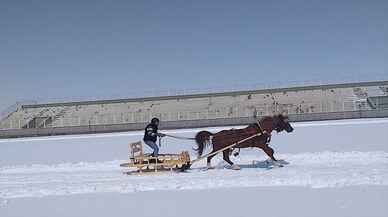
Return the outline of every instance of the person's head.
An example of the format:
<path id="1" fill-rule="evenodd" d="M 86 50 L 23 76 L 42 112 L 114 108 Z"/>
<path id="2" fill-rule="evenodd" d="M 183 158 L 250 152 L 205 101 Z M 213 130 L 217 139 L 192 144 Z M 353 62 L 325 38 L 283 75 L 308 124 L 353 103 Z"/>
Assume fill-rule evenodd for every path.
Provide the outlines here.
<path id="1" fill-rule="evenodd" d="M 158 118 L 154 117 L 153 119 L 152 117 L 151 123 L 157 125 L 158 126 L 160 121 L 159 120 Z"/>

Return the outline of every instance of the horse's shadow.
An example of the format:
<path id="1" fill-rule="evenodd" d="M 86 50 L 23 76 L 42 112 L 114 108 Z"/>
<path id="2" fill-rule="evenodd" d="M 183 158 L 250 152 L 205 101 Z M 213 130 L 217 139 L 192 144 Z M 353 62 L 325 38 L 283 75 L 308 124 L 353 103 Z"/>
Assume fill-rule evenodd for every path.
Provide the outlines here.
<path id="1" fill-rule="evenodd" d="M 252 164 L 241 164 L 239 165 L 241 169 L 258 168 L 267 169 L 271 169 L 275 167 L 280 167 L 273 162 L 273 161 L 264 160 L 262 161 L 253 161 Z M 278 160 L 277 163 L 278 163 L 282 166 L 290 164 L 290 163 L 284 160 Z"/>
<path id="2" fill-rule="evenodd" d="M 256 168 L 267 169 L 271 169 L 275 167 L 279 167 L 280 166 L 279 165 L 275 165 L 272 161 L 265 160 L 261 161 L 253 161 L 252 164 L 237 164 L 239 165 L 241 169 L 252 169 Z M 229 169 L 232 167 L 224 162 L 219 162 L 215 167 L 215 169 Z M 291 164 L 290 163 L 284 160 L 278 160 L 277 162 L 281 165 L 280 167 L 281 167 L 285 165 Z M 208 170 L 207 167 L 199 167 L 201 168 L 196 168 L 197 170 L 206 171 Z"/>

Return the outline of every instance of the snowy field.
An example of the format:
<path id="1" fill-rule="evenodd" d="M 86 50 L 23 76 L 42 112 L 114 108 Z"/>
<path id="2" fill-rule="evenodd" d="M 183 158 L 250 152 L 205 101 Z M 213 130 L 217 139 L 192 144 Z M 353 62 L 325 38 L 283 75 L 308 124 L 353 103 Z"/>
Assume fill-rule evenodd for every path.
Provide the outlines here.
<path id="1" fill-rule="evenodd" d="M 169 172 L 158 175 L 142 176 L 129 176 L 122 174 L 127 170 L 118 166 L 127 160 L 128 143 L 142 139 L 142 132 L 12 139 L 0 140 L 0 216 L 150 216 L 261 216 L 388 216 L 388 119 L 363 119 L 318 122 L 294 123 L 294 133 L 274 134 L 271 145 L 276 151 L 275 155 L 286 164 L 284 168 L 274 168 L 263 161 L 267 158 L 260 149 L 247 149 L 241 152 L 239 157 L 230 159 L 243 167 L 240 171 L 230 170 L 219 155 L 212 160 L 217 169 L 208 171 L 204 170 L 205 162 L 197 163 L 186 173 L 173 173 Z M 191 150 L 191 157 L 195 158 L 193 141 L 163 138 L 161 153 L 177 153 L 183 150 Z M 161 131 L 176 136 L 193 137 L 200 129 Z M 207 128 L 214 132 L 227 128 Z"/>

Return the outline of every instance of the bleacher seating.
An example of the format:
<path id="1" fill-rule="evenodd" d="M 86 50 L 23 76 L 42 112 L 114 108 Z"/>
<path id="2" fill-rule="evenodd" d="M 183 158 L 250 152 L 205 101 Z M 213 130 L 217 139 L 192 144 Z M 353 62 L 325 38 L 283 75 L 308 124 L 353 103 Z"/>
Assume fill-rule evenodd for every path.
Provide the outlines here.
<path id="1" fill-rule="evenodd" d="M 374 97 L 383 97 L 386 101 L 387 93 L 387 86 L 378 86 L 315 88 L 296 88 L 272 90 L 231 92 L 227 93 L 153 98 L 129 99 L 106 101 L 62 103 L 38 105 L 25 105 L 20 107 L 6 118 L 0 122 L 0 129 L 19 128 L 33 128 L 109 124 L 134 123 L 147 122 L 154 116 L 160 117 L 164 121 L 228 118 L 271 115 L 275 113 L 298 114 L 343 111 L 351 111 L 361 109 L 375 109 Z"/>

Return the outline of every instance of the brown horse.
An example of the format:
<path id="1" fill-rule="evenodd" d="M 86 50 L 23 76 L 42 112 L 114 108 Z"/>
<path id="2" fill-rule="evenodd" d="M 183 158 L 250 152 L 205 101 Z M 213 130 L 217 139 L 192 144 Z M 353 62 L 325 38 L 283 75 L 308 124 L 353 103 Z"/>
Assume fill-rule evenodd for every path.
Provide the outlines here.
<path id="1" fill-rule="evenodd" d="M 282 115 L 276 115 L 274 116 L 270 116 L 264 117 L 255 123 L 250 125 L 246 128 L 240 129 L 223 130 L 214 134 L 210 132 L 206 131 L 201 131 L 195 135 L 195 139 L 198 146 L 196 150 L 199 156 L 201 156 L 206 146 L 212 145 L 212 153 L 217 151 L 230 145 L 235 144 L 242 140 L 261 132 L 261 135 L 252 138 L 233 147 L 234 148 L 240 148 L 257 147 L 262 149 L 270 158 L 276 165 L 277 161 L 273 155 L 274 151 L 269 145 L 271 134 L 273 130 L 280 132 L 284 130 L 289 133 L 293 131 L 293 129 L 289 122 L 287 117 Z M 229 159 L 232 149 L 227 149 L 223 151 L 223 159 L 232 166 L 233 169 L 238 169 L 240 168 L 236 165 Z M 216 155 L 212 155 L 207 158 L 207 164 L 208 168 L 211 168 L 211 159 Z"/>

